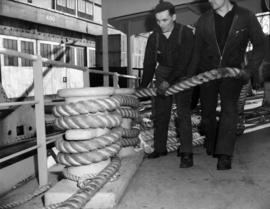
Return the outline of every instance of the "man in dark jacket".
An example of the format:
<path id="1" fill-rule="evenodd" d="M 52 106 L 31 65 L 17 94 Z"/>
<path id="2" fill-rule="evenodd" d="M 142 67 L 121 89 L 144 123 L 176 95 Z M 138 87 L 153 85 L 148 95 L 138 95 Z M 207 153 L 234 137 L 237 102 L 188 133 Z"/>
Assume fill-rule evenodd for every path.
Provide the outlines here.
<path id="1" fill-rule="evenodd" d="M 248 60 L 248 63 L 237 78 L 227 78 L 211 81 L 201 85 L 200 99 L 202 107 L 202 125 L 203 129 L 206 134 L 206 142 L 207 154 L 217 156 L 218 158 L 217 169 L 222 170 L 231 169 L 231 161 L 233 154 L 236 137 L 237 120 L 238 116 L 237 107 L 237 103 L 242 85 L 248 81 L 251 75 L 255 76 L 264 56 L 264 36 L 260 25 L 255 16 L 248 10 L 240 7 L 229 0 L 209 0 L 212 9 L 201 16 L 196 25 L 194 53 L 190 71 L 191 75 L 196 69 L 198 74 L 212 69 L 226 67 L 233 67 L 241 69 L 241 64 L 244 63 L 244 57 L 249 40 L 252 44 L 253 48 L 251 59 Z M 219 127 L 217 127 L 216 110 L 218 98 L 218 94 L 220 95 L 221 107 L 221 113 L 219 121 Z"/>
<path id="2" fill-rule="evenodd" d="M 164 95 L 169 86 L 180 80 L 187 75 L 186 71 L 191 57 L 193 46 L 193 34 L 191 29 L 175 22 L 176 18 L 175 9 L 173 5 L 169 2 L 161 1 L 155 8 L 154 13 L 158 27 L 149 37 L 147 43 L 144 61 L 143 77 L 140 87 L 145 88 L 152 80 L 155 73 L 156 80 L 157 94 L 154 106 L 155 110 L 154 127 L 154 152 L 149 155 L 148 158 L 156 158 L 167 154 L 166 144 L 167 142 L 168 127 L 169 123 L 173 97 Z M 181 162 L 180 167 L 189 167 L 193 166 L 192 146 L 192 133 L 190 107 L 191 91 L 187 91 L 176 94 L 175 97 L 175 101 L 177 105 L 177 112 L 179 120 L 177 129 L 179 130 L 181 146 Z M 156 67 L 158 62 L 158 67 Z"/>

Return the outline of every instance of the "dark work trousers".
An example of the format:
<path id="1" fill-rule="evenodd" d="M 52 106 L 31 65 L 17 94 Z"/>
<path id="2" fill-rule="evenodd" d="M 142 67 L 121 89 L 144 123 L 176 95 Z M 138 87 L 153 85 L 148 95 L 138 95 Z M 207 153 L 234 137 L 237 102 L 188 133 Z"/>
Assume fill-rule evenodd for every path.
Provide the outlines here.
<path id="1" fill-rule="evenodd" d="M 165 152 L 166 150 L 167 139 L 168 131 L 168 127 L 171 115 L 171 111 L 173 99 L 173 96 L 156 96 L 154 100 L 155 102 L 154 131 L 154 147 L 155 151 L 160 152 Z M 190 89 L 189 91 L 180 92 L 175 95 L 175 101 L 177 106 L 178 122 L 178 127 L 176 127 L 180 136 L 180 141 L 181 145 L 180 148 L 180 152 L 187 152 L 192 153 L 192 136 L 191 115 L 190 111 L 191 93 Z"/>
<path id="2" fill-rule="evenodd" d="M 223 154 L 231 156 L 233 155 L 234 148 L 236 139 L 236 135 L 238 115 L 238 100 L 242 86 L 242 84 L 240 80 L 232 78 L 225 78 L 222 79 L 211 81 L 200 86 L 200 98 L 202 109 L 202 127 L 205 132 L 206 136 L 206 145 L 207 151 L 213 154 Z M 216 109 L 218 100 L 218 94 L 220 95 L 221 109 L 220 119 L 219 123 L 219 127 L 217 127 L 216 113 Z"/>

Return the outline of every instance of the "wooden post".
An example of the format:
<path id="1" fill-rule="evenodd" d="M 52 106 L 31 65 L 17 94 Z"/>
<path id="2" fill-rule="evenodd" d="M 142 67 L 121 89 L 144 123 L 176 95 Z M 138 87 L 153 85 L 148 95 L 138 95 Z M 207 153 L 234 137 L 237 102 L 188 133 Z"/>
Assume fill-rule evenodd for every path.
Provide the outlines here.
<path id="1" fill-rule="evenodd" d="M 106 16 L 106 12 L 105 11 L 104 6 L 102 6 L 102 33 L 103 31 L 102 40 L 102 49 L 103 57 L 102 55 L 103 63 L 103 71 L 105 72 L 109 72 L 109 60 L 108 53 L 109 55 L 108 44 L 108 21 Z M 108 75 L 104 75 L 103 84 L 105 86 L 109 86 L 109 77 Z"/>
<path id="2" fill-rule="evenodd" d="M 83 70 L 83 81 L 84 87 L 90 87 L 90 81 L 89 74 L 90 76 L 89 70 L 85 70 L 84 72 Z"/>
<path id="3" fill-rule="evenodd" d="M 47 184 L 48 182 L 47 159 L 46 135 L 45 128 L 45 120 L 44 107 L 43 84 L 42 67 L 42 63 L 41 56 L 37 54 L 37 60 L 33 62 L 34 85 L 34 89 L 35 99 L 37 102 L 35 105 L 36 130 L 37 147 L 38 163 L 38 169 L 39 185 L 42 186 Z"/>
<path id="4" fill-rule="evenodd" d="M 133 45 L 134 37 L 131 32 L 131 29 L 132 25 L 131 21 L 128 22 L 127 35 L 127 73 L 128 75 L 132 75 L 133 73 L 132 74 L 133 60 Z M 135 87 L 135 83 L 133 79 L 128 79 L 128 87 L 131 88 Z"/>
<path id="5" fill-rule="evenodd" d="M 117 72 L 115 72 L 113 76 L 113 86 L 115 87 L 119 87 L 119 77 Z"/>

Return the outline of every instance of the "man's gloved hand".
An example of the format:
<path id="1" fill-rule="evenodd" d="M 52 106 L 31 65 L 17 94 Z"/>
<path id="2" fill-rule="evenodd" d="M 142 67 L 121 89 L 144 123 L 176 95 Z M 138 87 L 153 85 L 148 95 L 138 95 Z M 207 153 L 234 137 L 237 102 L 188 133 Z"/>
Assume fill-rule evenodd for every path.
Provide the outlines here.
<path id="1" fill-rule="evenodd" d="M 165 95 L 165 93 L 169 87 L 170 86 L 168 82 L 166 81 L 162 81 L 158 87 L 157 88 L 157 94 L 160 95 Z"/>
<path id="2" fill-rule="evenodd" d="M 241 69 L 239 75 L 236 77 L 239 79 L 241 79 L 243 85 L 247 84 L 249 82 L 250 78 L 251 77 L 249 72 L 246 71 L 248 70 L 245 70 Z"/>

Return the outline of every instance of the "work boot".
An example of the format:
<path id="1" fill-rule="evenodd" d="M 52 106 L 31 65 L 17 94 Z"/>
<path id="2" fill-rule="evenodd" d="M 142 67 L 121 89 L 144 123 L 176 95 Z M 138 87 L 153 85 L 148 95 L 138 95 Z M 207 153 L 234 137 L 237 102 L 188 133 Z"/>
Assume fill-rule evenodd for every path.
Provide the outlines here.
<path id="1" fill-rule="evenodd" d="M 180 153 L 181 159 L 180 164 L 180 168 L 188 168 L 193 166 L 193 153 Z"/>
<path id="2" fill-rule="evenodd" d="M 231 169 L 231 156 L 227 155 L 225 155 L 221 154 L 223 155 L 218 155 L 218 157 L 217 170 L 227 170 Z"/>
<path id="3" fill-rule="evenodd" d="M 178 146 L 177 151 L 177 157 L 180 157 L 181 156 L 180 147 L 181 146 Z"/>
<path id="4" fill-rule="evenodd" d="M 163 152 L 160 152 L 154 151 L 148 155 L 147 158 L 152 159 L 159 158 L 161 156 L 166 156 L 168 152 L 167 151 Z"/>

